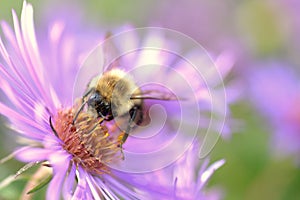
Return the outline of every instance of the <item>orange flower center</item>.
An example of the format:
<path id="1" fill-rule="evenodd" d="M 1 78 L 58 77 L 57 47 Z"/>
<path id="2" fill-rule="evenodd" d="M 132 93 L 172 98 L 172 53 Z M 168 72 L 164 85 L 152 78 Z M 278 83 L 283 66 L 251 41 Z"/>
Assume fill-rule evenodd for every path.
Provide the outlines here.
<path id="1" fill-rule="evenodd" d="M 105 125 L 99 123 L 99 120 L 92 116 L 86 112 L 81 112 L 73 125 L 74 113 L 74 109 L 68 109 L 66 110 L 60 110 L 57 115 L 54 119 L 54 128 L 58 136 L 63 142 L 63 148 L 71 154 L 73 155 L 73 161 L 77 166 L 80 165 L 89 172 L 97 174 L 109 173 L 109 169 L 107 164 L 112 162 L 116 162 L 121 159 L 120 146 L 120 140 L 117 135 L 116 138 L 110 134 L 109 131 Z"/>

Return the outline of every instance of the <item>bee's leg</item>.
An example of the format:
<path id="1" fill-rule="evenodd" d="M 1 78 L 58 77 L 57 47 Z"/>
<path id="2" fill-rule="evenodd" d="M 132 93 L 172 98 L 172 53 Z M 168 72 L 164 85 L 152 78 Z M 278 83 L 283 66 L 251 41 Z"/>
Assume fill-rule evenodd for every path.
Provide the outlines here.
<path id="1" fill-rule="evenodd" d="M 122 155 L 123 155 L 123 160 L 124 158 L 123 152 L 123 148 L 122 146 L 126 141 L 128 137 L 130 132 L 135 125 L 136 119 L 137 121 L 138 112 L 140 111 L 140 107 L 138 106 L 134 106 L 129 112 L 130 116 L 126 130 L 123 134 L 120 142 L 120 146 Z"/>
<path id="2" fill-rule="evenodd" d="M 82 110 L 83 110 L 84 107 L 87 102 L 88 101 L 83 101 L 83 102 L 80 107 L 76 112 L 75 116 L 74 116 L 72 124 L 74 125 L 76 120 L 77 120 L 77 118 Z"/>
<path id="3" fill-rule="evenodd" d="M 85 98 L 93 91 L 94 91 L 94 88 L 90 88 L 92 89 L 87 90 L 83 96 L 82 97 L 82 102 L 84 99 Z"/>
<path id="4" fill-rule="evenodd" d="M 135 125 L 136 120 L 138 112 L 141 109 L 137 106 L 135 106 L 128 112 L 130 113 L 130 117 L 128 123 L 127 128 L 121 142 L 123 144 L 125 143 L 128 137 L 130 132 Z"/>
<path id="5" fill-rule="evenodd" d="M 79 115 L 79 114 L 83 109 L 85 105 L 85 104 L 89 101 L 84 99 L 93 91 L 93 87 L 92 89 L 90 89 L 83 95 L 81 100 L 82 102 L 81 106 L 80 107 L 76 113 L 73 119 L 72 125 L 73 124 L 74 124 L 76 120 Z"/>

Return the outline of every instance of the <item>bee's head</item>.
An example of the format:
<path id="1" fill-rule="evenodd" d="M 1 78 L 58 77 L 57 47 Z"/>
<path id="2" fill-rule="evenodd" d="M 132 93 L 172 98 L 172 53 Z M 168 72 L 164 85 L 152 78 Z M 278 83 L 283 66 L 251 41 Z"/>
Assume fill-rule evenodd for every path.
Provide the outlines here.
<path id="1" fill-rule="evenodd" d="M 88 107 L 96 111 L 98 116 L 99 117 L 103 118 L 108 121 L 112 119 L 113 119 L 113 117 L 111 107 L 111 103 L 103 98 L 99 92 L 93 92 L 89 97 L 88 102 L 87 100 Z"/>

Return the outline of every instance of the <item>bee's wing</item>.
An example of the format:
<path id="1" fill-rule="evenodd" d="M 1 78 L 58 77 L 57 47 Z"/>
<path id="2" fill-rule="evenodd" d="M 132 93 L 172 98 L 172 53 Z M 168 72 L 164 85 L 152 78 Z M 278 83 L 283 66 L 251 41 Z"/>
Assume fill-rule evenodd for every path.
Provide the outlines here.
<path id="1" fill-rule="evenodd" d="M 115 44 L 114 43 L 113 39 L 112 34 L 111 32 L 107 32 L 105 36 L 105 39 L 103 43 L 104 65 L 103 63 L 103 72 L 111 70 L 120 66 L 119 60 L 118 57 L 119 53 Z"/>
<path id="2" fill-rule="evenodd" d="M 145 91 L 141 92 L 143 93 L 137 94 L 132 95 L 130 99 L 148 99 L 155 100 L 172 101 L 177 101 L 184 100 L 184 98 L 179 97 L 172 93 L 165 92 L 157 90 L 149 90 Z"/>

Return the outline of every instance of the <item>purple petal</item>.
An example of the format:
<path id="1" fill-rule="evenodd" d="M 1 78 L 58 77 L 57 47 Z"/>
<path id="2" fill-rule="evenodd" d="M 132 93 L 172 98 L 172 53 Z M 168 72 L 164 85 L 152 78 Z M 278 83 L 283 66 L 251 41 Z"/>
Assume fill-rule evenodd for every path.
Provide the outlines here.
<path id="1" fill-rule="evenodd" d="M 22 148 L 16 151 L 16 155 L 15 157 L 23 162 L 28 162 L 43 161 L 48 160 L 50 154 L 53 153 L 52 151 L 48 149 L 40 148 L 29 147 L 27 148 Z"/>
<path id="2" fill-rule="evenodd" d="M 101 200 L 101 197 L 99 195 L 99 187 L 95 182 L 93 178 L 90 174 L 87 174 L 86 178 L 87 180 L 88 185 L 91 191 L 91 195 L 92 194 L 94 199 L 97 200 Z"/>
<path id="3" fill-rule="evenodd" d="M 71 157 L 70 155 L 65 153 L 66 152 L 56 152 L 52 154 L 51 153 L 49 160 L 50 163 L 53 167 L 53 178 L 50 183 L 48 187 L 46 196 L 47 200 L 55 200 L 60 199 L 62 187 L 64 182 L 65 178 L 69 165 Z"/>
<path id="4" fill-rule="evenodd" d="M 39 124 L 34 121 L 29 119 L 24 116 L 21 115 L 0 102 L 0 113 L 4 115 L 8 118 L 15 122 L 15 126 L 18 127 L 19 125 L 22 126 L 22 124 L 27 124 L 25 125 L 30 126 L 39 130 L 41 131 L 39 132 L 35 132 L 35 134 L 31 132 L 26 132 L 25 134 L 30 137 L 33 138 L 35 138 L 39 140 L 42 138 L 43 138 L 43 132 L 48 132 L 48 130 L 43 127 Z"/>
<path id="5" fill-rule="evenodd" d="M 73 189 L 75 181 L 75 176 L 76 168 L 74 164 L 73 164 L 69 173 L 63 185 L 63 191 L 62 191 L 64 199 L 71 199 L 73 195 Z"/>
<path id="6" fill-rule="evenodd" d="M 75 190 L 73 197 L 73 199 L 87 199 L 88 196 L 92 196 L 91 195 L 89 192 L 89 188 L 86 180 L 86 176 L 87 176 L 85 171 L 79 166 L 77 172 L 78 183 Z"/>

